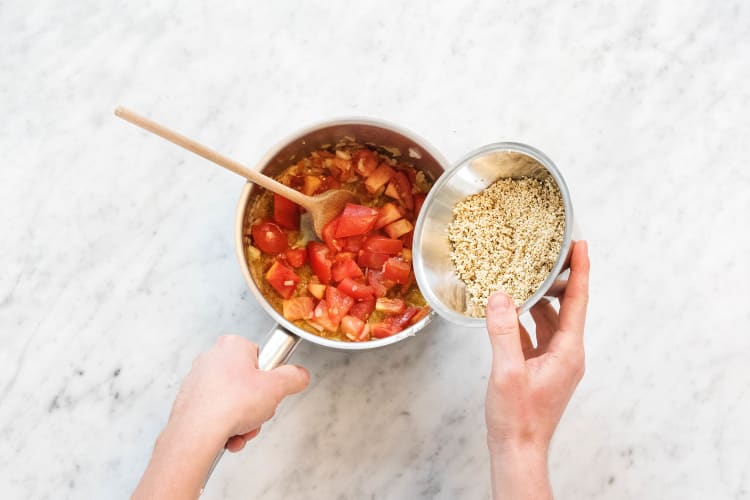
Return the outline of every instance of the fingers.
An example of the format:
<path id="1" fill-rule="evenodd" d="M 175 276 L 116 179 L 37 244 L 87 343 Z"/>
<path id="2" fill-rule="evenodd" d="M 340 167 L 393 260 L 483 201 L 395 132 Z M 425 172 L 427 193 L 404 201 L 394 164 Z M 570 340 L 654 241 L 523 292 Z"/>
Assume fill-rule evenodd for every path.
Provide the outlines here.
<path id="1" fill-rule="evenodd" d="M 247 357 L 255 368 L 258 368 L 258 345 L 239 335 L 221 335 L 217 341 L 215 346 L 218 348 L 223 348 L 233 350 L 240 352 Z"/>
<path id="2" fill-rule="evenodd" d="M 244 448 L 246 441 L 243 436 L 233 436 L 226 442 L 225 448 L 229 451 L 235 453 L 240 451 Z"/>
<path id="3" fill-rule="evenodd" d="M 535 352 L 535 349 L 531 340 L 530 335 L 526 329 L 523 325 L 519 325 L 520 333 L 519 331 L 520 336 L 522 351 L 525 359 L 528 359 L 534 356 Z"/>
<path id="4" fill-rule="evenodd" d="M 550 302 L 543 300 L 536 305 L 530 311 L 536 326 L 537 349 L 544 350 L 549 343 L 554 333 L 558 327 L 558 316 L 557 312 Z"/>
<path id="5" fill-rule="evenodd" d="M 486 318 L 487 327 L 493 352 L 493 359 L 497 362 L 508 365 L 520 365 L 524 363 L 518 319 L 512 299 L 501 292 L 496 292 L 489 299 Z"/>
<path id="6" fill-rule="evenodd" d="M 588 254 L 588 246 L 586 241 L 577 241 L 574 245 L 571 260 L 571 267 L 570 276 L 561 306 L 559 318 L 559 328 L 563 331 L 573 333 L 582 339 L 588 300 L 589 276 L 590 264 Z"/>
<path id="7" fill-rule="evenodd" d="M 298 393 L 305 389 L 309 383 L 310 378 L 309 374 L 305 368 L 295 365 L 283 365 L 267 372 L 276 378 L 282 392 L 281 397 Z"/>

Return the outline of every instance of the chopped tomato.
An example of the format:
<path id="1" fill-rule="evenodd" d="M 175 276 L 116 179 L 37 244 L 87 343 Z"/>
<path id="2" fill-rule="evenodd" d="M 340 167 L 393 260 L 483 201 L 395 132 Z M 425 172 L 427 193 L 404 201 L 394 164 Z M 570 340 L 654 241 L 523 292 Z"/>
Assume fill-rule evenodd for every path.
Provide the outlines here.
<path id="1" fill-rule="evenodd" d="M 352 252 L 357 253 L 361 249 L 363 244 L 367 237 L 368 236 L 363 235 L 359 236 L 353 236 L 346 238 L 345 243 L 343 250 L 348 252 Z"/>
<path id="2" fill-rule="evenodd" d="M 366 338 L 361 338 L 365 328 L 365 322 L 359 318 L 349 315 L 347 315 L 342 318 L 341 327 L 342 332 L 351 340 L 357 341 L 358 340 L 366 340 Z"/>
<path id="3" fill-rule="evenodd" d="M 257 224 L 252 227 L 252 234 L 255 245 L 261 250 L 269 254 L 275 255 L 285 251 L 288 247 L 288 240 L 286 235 L 278 225 L 269 221 L 264 221 Z"/>
<path id="4" fill-rule="evenodd" d="M 291 201 L 275 193 L 273 205 L 274 213 L 274 221 L 283 228 L 291 230 L 299 230 L 300 224 L 300 211 L 298 206 Z"/>
<path id="5" fill-rule="evenodd" d="M 310 282 L 308 285 L 308 290 L 315 298 L 319 299 L 323 299 L 324 295 L 325 295 L 326 285 L 320 283 L 316 283 Z"/>
<path id="6" fill-rule="evenodd" d="M 387 225 L 384 229 L 388 236 L 395 239 L 399 238 L 413 230 L 413 225 L 406 219 L 401 219 L 397 221 Z"/>
<path id="7" fill-rule="evenodd" d="M 325 302 L 327 303 L 328 311 L 328 316 L 333 323 L 338 324 L 341 320 L 349 311 L 354 304 L 354 299 L 334 287 L 329 286 L 326 291 L 326 295 Z"/>
<path id="8" fill-rule="evenodd" d="M 389 289 L 395 284 L 386 280 L 383 275 L 383 271 L 375 271 L 371 269 L 367 273 L 367 279 L 368 283 L 373 289 L 377 297 L 384 297 Z"/>
<path id="9" fill-rule="evenodd" d="M 321 177 L 308 175 L 304 177 L 304 182 L 302 188 L 302 192 L 307 195 L 310 196 L 316 193 L 323 183 Z"/>
<path id="10" fill-rule="evenodd" d="M 362 149 L 353 153 L 353 163 L 355 171 L 362 177 L 368 177 L 377 168 L 378 162 L 377 154 L 373 151 L 368 149 Z"/>
<path id="11" fill-rule="evenodd" d="M 349 315 L 354 316 L 364 321 L 367 321 L 375 308 L 375 299 L 367 299 L 356 303 L 353 305 L 349 312 Z"/>
<path id="12" fill-rule="evenodd" d="M 360 300 L 373 298 L 375 293 L 373 287 L 356 281 L 350 277 L 346 277 L 339 283 L 338 288 L 339 290 L 356 299 Z"/>
<path id="13" fill-rule="evenodd" d="M 411 249 L 405 248 L 403 248 L 399 254 L 399 255 L 403 260 L 407 262 L 411 262 L 412 260 L 412 253 Z"/>
<path id="14" fill-rule="evenodd" d="M 427 307 L 420 307 L 411 319 L 409 324 L 415 324 L 423 319 L 429 315 L 430 309 Z"/>
<path id="15" fill-rule="evenodd" d="M 265 279 L 283 298 L 288 299 L 292 296 L 300 279 L 294 272 L 294 271 L 278 261 L 275 261 L 266 274 Z"/>
<path id="16" fill-rule="evenodd" d="M 381 312 L 388 314 L 400 314 L 404 312 L 406 307 L 404 300 L 396 298 L 394 299 L 390 299 L 383 297 L 379 297 L 376 301 L 376 311 Z"/>
<path id="17" fill-rule="evenodd" d="M 331 169 L 341 182 L 345 182 L 351 177 L 352 173 L 351 165 L 352 166 L 351 161 L 337 156 L 331 160 Z"/>
<path id="18" fill-rule="evenodd" d="M 387 254 L 375 253 L 363 250 L 360 250 L 359 255 L 358 253 L 357 263 L 359 266 L 373 269 L 380 269 L 388 258 L 391 257 Z"/>
<path id="19" fill-rule="evenodd" d="M 333 189 L 337 189 L 341 187 L 341 182 L 333 176 L 326 176 L 322 178 L 322 183 L 317 192 L 324 192 Z"/>
<path id="20" fill-rule="evenodd" d="M 282 302 L 283 317 L 289 321 L 304 320 L 310 320 L 313 316 L 313 299 L 310 297 L 294 297 L 296 298 L 287 299 Z"/>
<path id="21" fill-rule="evenodd" d="M 337 252 L 343 250 L 344 242 L 335 238 L 334 235 L 337 229 L 340 217 L 336 217 L 329 222 L 323 227 L 322 234 L 323 239 L 331 252 Z"/>
<path id="22" fill-rule="evenodd" d="M 425 194 L 421 193 L 414 195 L 414 211 L 415 217 L 418 216 L 424 203 L 426 196 Z"/>
<path id="23" fill-rule="evenodd" d="M 341 281 L 345 278 L 360 278 L 364 277 L 362 270 L 352 258 L 345 258 L 339 259 L 338 256 L 332 267 L 331 279 L 335 282 Z"/>
<path id="24" fill-rule="evenodd" d="M 379 229 L 399 219 L 404 215 L 401 209 L 394 203 L 388 202 L 383 205 L 379 210 L 379 214 L 373 229 Z"/>
<path id="25" fill-rule="evenodd" d="M 376 193 L 388 183 L 395 173 L 395 171 L 386 163 L 381 163 L 367 178 L 365 181 L 365 186 L 368 192 L 372 194 Z"/>
<path id="26" fill-rule="evenodd" d="M 287 261 L 292 267 L 297 268 L 301 267 L 306 263 L 307 259 L 307 252 L 305 248 L 297 248 L 293 249 L 286 250 L 285 256 Z"/>
<path id="27" fill-rule="evenodd" d="M 372 336 L 378 338 L 386 338 L 397 333 L 401 330 L 393 325 L 389 323 L 385 322 L 373 324 L 370 325 L 370 331 Z"/>
<path id="28" fill-rule="evenodd" d="M 385 263 L 383 269 L 383 274 L 384 278 L 399 284 L 404 284 L 408 281 L 411 268 L 410 263 L 404 261 L 397 257 L 390 257 Z"/>
<path id="29" fill-rule="evenodd" d="M 401 313 L 396 316 L 389 318 L 387 321 L 391 324 L 399 328 L 399 331 L 405 327 L 410 324 L 411 320 L 415 315 L 417 313 L 418 309 L 414 307 L 408 307 Z"/>
<path id="30" fill-rule="evenodd" d="M 366 239 L 363 245 L 363 250 L 374 253 L 388 254 L 393 255 L 397 254 L 402 251 L 403 244 L 401 240 L 388 238 L 375 235 L 377 236 L 371 236 Z"/>
<path id="31" fill-rule="evenodd" d="M 364 235 L 371 231 L 378 217 L 378 211 L 372 208 L 354 204 L 346 204 L 343 212 L 338 218 L 338 222 L 334 234 L 335 238 L 342 238 L 351 236 Z"/>
<path id="32" fill-rule="evenodd" d="M 322 243 L 312 241 L 307 244 L 308 256 L 311 267 L 313 271 L 323 284 L 328 284 L 331 279 L 331 271 L 332 263 L 329 257 L 329 249 Z"/>
<path id="33" fill-rule="evenodd" d="M 413 210 L 414 206 L 414 200 L 412 192 L 412 187 L 406 175 L 402 171 L 398 171 L 393 176 L 385 192 L 385 194 L 400 201 L 407 210 Z"/>
<path id="34" fill-rule="evenodd" d="M 312 319 L 310 321 L 312 325 L 326 330 L 330 332 L 337 332 L 340 321 L 335 321 L 330 317 L 327 302 L 324 300 L 320 300 L 314 310 Z"/>

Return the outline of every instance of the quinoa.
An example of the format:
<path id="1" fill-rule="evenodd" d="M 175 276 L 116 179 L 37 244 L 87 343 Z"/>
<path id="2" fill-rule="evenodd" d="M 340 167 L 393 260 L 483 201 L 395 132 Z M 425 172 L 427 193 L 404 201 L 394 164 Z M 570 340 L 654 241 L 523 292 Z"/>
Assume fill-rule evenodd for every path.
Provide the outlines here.
<path id="1" fill-rule="evenodd" d="M 465 283 L 467 292 L 467 312 L 474 317 L 484 317 L 489 296 L 496 291 L 502 291 L 512 297 L 516 306 L 520 306 L 536 291 L 552 270 L 561 248 L 565 226 L 565 214 L 561 193 L 553 180 L 524 177 L 517 179 L 505 178 L 498 180 L 480 193 L 469 196 L 455 205 L 453 212 L 454 218 L 448 227 L 449 239 L 452 245 L 451 260 L 460 279 Z"/>

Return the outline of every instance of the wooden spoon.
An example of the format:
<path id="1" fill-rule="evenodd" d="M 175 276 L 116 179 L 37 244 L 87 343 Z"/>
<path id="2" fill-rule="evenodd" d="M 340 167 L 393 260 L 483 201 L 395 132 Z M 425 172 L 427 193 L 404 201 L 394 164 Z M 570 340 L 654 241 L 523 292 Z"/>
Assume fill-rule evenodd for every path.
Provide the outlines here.
<path id="1" fill-rule="evenodd" d="M 271 191 L 284 197 L 306 209 L 311 216 L 314 230 L 318 237 L 322 239 L 322 231 L 324 226 L 343 211 L 345 204 L 357 202 L 356 197 L 352 192 L 341 189 L 330 190 L 315 196 L 307 196 L 273 179 L 247 167 L 207 147 L 132 111 L 122 107 L 116 107 L 115 115 L 217 164 Z"/>

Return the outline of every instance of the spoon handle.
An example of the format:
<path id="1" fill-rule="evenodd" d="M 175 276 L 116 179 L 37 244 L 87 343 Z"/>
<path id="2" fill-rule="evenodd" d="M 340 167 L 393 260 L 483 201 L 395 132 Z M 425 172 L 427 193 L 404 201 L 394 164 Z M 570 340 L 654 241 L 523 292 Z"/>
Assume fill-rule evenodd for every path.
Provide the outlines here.
<path id="1" fill-rule="evenodd" d="M 136 113 L 123 107 L 116 107 L 115 115 L 141 128 L 157 135 L 245 178 L 264 188 L 276 193 L 309 210 L 312 204 L 311 198 L 256 171 L 250 169 L 240 163 L 229 158 L 212 149 Z"/>

